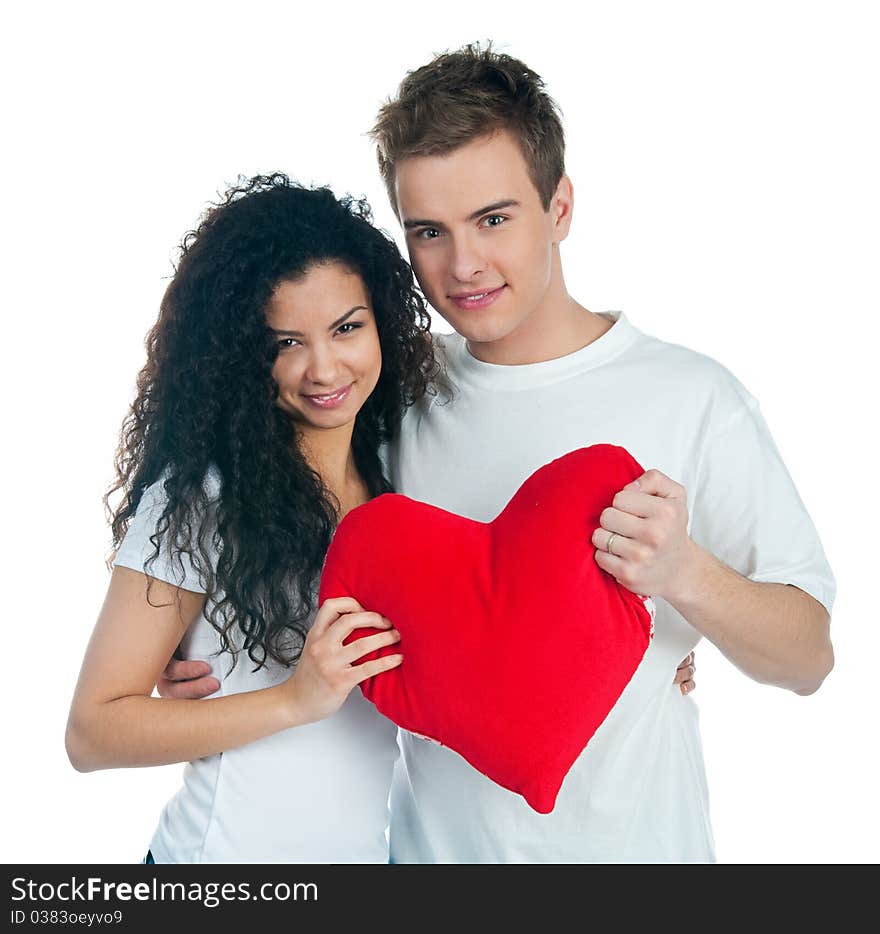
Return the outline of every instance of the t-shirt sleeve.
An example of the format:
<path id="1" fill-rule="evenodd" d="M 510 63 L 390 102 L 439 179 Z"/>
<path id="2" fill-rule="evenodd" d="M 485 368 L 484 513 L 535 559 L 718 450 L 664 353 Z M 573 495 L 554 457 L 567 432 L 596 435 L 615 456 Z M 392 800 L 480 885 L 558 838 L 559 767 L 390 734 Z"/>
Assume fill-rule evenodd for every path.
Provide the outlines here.
<path id="1" fill-rule="evenodd" d="M 158 523 L 167 500 L 162 480 L 158 480 L 144 492 L 135 515 L 113 561 L 113 566 L 124 566 L 194 592 L 205 593 L 206 589 L 202 576 L 194 566 L 190 556 L 170 548 L 167 542 L 167 534 L 163 535 L 158 555 L 151 561 L 156 548 L 150 538 L 155 534 Z M 216 567 L 216 556 L 212 549 L 209 553 L 214 569 Z"/>
<path id="2" fill-rule="evenodd" d="M 737 409 L 725 427 L 706 444 L 698 470 L 694 494 L 690 506 L 692 539 L 738 572 L 754 581 L 792 584 L 810 594 L 831 613 L 836 591 L 836 583 L 815 527 L 784 464 L 756 401 L 752 399 Z"/>

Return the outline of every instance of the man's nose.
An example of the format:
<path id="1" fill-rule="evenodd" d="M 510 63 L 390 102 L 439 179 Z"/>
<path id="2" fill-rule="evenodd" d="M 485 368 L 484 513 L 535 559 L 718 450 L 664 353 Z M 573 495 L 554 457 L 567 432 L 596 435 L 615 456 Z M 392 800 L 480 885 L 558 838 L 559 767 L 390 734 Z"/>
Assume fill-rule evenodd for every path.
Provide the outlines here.
<path id="1" fill-rule="evenodd" d="M 453 239 L 452 246 L 452 275 L 458 281 L 464 283 L 472 282 L 486 267 L 486 261 L 473 233 L 469 232 Z"/>

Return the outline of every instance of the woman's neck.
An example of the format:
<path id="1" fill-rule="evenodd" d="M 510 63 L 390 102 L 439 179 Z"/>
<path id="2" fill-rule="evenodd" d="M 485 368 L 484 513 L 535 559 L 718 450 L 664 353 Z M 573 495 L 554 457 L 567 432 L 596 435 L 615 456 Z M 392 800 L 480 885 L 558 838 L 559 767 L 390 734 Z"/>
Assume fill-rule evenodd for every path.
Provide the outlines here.
<path id="1" fill-rule="evenodd" d="M 353 428 L 348 425 L 338 429 L 318 431 L 299 430 L 299 447 L 308 465 L 319 474 L 324 485 L 340 503 L 340 519 L 351 509 L 370 498 L 366 486 L 356 466 L 351 443 Z"/>

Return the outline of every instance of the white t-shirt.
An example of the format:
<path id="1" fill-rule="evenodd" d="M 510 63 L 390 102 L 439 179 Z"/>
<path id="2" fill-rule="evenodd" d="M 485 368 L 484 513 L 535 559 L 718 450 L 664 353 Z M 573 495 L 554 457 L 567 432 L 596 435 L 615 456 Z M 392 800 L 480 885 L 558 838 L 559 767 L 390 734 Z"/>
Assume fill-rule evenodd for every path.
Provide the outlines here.
<path id="1" fill-rule="evenodd" d="M 388 790 L 397 753 L 396 728 L 355 688 L 337 714 L 317 722 L 280 732 L 243 746 L 186 764 L 182 787 L 164 808 L 150 847 L 157 863 L 283 862 L 342 863 L 387 863 Z M 148 538 L 154 531 L 165 499 L 160 482 L 147 489 L 114 562 L 198 592 L 205 589 L 188 560 L 181 574 L 167 553 L 161 553 L 152 565 L 144 565 L 154 549 Z M 182 643 L 183 658 L 208 661 L 221 685 L 217 697 L 273 686 L 289 677 L 293 671 L 272 662 L 256 673 L 245 652 L 230 674 L 228 654 L 218 656 L 219 636 L 202 615 L 189 628 Z M 215 496 L 219 486 L 216 476 L 209 476 L 207 487 Z"/>
<path id="2" fill-rule="evenodd" d="M 774 444 L 756 402 L 731 373 L 711 358 L 639 333 L 621 313 L 612 313 L 613 327 L 590 345 L 560 359 L 522 366 L 488 365 L 472 357 L 460 335 L 439 336 L 436 343 L 456 390 L 452 400 L 428 396 L 406 414 L 399 443 L 392 452 L 392 480 L 398 492 L 479 521 L 492 521 L 531 472 L 569 451 L 596 443 L 621 444 L 646 468 L 657 468 L 687 489 L 691 538 L 750 580 L 795 584 L 831 610 L 836 585 L 816 532 Z M 701 637 L 667 602 L 658 599 L 654 639 L 634 677 L 566 778 L 551 815 L 534 813 L 521 797 L 494 784 L 454 752 L 401 730 L 402 756 L 395 771 L 391 802 L 391 862 L 713 861 L 714 849 L 696 703 L 672 684 L 677 666 Z"/>

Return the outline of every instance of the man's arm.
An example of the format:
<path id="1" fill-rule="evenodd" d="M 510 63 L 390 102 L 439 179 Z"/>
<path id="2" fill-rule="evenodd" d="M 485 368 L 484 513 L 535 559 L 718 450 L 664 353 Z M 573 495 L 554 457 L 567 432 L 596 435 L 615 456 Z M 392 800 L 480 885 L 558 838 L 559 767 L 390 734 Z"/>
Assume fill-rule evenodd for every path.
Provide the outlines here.
<path id="1" fill-rule="evenodd" d="M 691 573 L 678 591 L 666 598 L 682 616 L 720 649 L 737 667 L 756 681 L 789 689 L 800 695 L 809 695 L 816 691 L 833 667 L 834 659 L 830 635 L 830 618 L 825 608 L 807 593 L 792 585 L 752 581 L 736 573 L 692 541 Z"/>
<path id="2" fill-rule="evenodd" d="M 830 635 L 830 616 L 822 605 L 792 584 L 753 582 L 732 570 L 690 539 L 687 532 L 686 490 L 656 469 L 651 470 L 616 494 L 612 506 L 601 513 L 600 527 L 593 534 L 597 563 L 631 591 L 661 597 L 671 604 L 684 618 L 722 651 L 741 671 L 757 681 L 782 687 L 803 695 L 813 694 L 833 667 L 834 658 Z M 611 537 L 611 554 L 606 550 Z"/>

